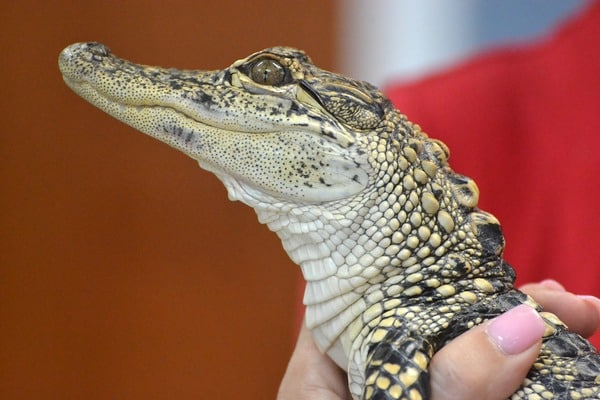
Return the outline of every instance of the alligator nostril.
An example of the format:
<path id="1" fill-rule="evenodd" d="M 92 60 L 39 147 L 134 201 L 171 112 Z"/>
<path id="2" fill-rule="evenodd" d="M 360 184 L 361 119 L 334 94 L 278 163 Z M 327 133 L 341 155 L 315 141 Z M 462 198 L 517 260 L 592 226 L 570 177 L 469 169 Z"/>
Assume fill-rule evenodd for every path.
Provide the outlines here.
<path id="1" fill-rule="evenodd" d="M 96 42 L 88 42 L 90 43 L 86 43 L 86 45 L 89 51 L 92 55 L 94 59 L 99 61 L 103 58 L 109 56 L 110 52 L 109 48 L 106 46 L 100 43 Z"/>

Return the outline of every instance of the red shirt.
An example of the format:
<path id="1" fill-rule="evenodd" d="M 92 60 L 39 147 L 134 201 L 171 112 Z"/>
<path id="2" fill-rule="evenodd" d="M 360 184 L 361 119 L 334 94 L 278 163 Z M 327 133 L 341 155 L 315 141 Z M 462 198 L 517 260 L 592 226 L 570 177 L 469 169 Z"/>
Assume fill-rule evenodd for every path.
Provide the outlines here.
<path id="1" fill-rule="evenodd" d="M 479 207 L 492 213 L 501 221 L 507 242 L 505 258 L 517 270 L 517 284 L 552 278 L 563 284 L 569 291 L 600 296 L 600 5 L 598 1 L 582 15 L 565 26 L 544 42 L 521 48 L 495 51 L 449 71 L 413 84 L 390 86 L 386 92 L 400 110 L 432 137 L 440 139 L 449 146 L 451 153 L 450 163 L 455 171 L 473 177 L 481 190 Z M 595 342 L 600 345 L 600 337 L 596 334 Z"/>

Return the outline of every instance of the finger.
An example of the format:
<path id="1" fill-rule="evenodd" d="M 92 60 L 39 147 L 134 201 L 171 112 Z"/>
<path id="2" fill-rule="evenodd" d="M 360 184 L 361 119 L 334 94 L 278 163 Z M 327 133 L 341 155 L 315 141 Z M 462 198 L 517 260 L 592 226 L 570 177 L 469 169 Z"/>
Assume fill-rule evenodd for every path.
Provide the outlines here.
<path id="1" fill-rule="evenodd" d="M 539 352 L 545 327 L 541 317 L 531 307 L 521 305 L 490 321 L 463 334 L 441 349 L 432 360 L 430 372 L 432 400 L 468 399 L 497 400 L 506 399 L 519 388 Z"/>
<path id="2" fill-rule="evenodd" d="M 277 398 L 279 400 L 343 400 L 350 399 L 346 377 L 342 370 L 327 356 L 321 353 L 314 343 L 308 329 L 303 324 L 295 348 L 280 386 Z"/>
<path id="3" fill-rule="evenodd" d="M 555 314 L 573 331 L 585 337 L 591 336 L 600 326 L 600 300 L 592 296 L 578 296 L 568 292 L 559 284 L 554 281 L 548 280 L 540 283 L 523 285 L 520 289 L 535 299 L 545 310 Z"/>

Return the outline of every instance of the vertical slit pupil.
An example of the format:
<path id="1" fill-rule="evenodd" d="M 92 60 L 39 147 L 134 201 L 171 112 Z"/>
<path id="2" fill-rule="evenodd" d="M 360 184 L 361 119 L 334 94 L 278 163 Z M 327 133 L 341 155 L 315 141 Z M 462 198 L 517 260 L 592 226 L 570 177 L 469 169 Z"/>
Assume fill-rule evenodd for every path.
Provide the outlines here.
<path id="1" fill-rule="evenodd" d="M 274 59 L 263 59 L 256 62 L 251 66 L 250 73 L 250 77 L 255 83 L 270 85 L 272 86 L 280 84 L 284 81 L 285 75 L 285 71 L 282 65 Z"/>

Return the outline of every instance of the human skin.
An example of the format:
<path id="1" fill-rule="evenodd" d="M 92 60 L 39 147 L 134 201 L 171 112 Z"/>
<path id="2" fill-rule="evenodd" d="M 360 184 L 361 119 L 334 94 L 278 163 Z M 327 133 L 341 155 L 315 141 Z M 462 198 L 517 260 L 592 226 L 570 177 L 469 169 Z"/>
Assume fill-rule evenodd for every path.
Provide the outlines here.
<path id="1" fill-rule="evenodd" d="M 520 306 L 496 318 L 466 332 L 441 349 L 433 358 L 430 367 L 431 379 L 430 383 L 432 400 L 476 399 L 503 400 L 516 391 L 539 353 L 543 329 L 539 315 L 527 306 Z M 350 400 L 345 373 L 317 349 L 307 328 L 303 326 L 277 396 L 277 400 Z M 530 295 L 548 311 L 555 313 L 574 331 L 586 337 L 592 335 L 600 326 L 600 300 L 592 296 L 578 296 L 566 291 L 558 282 L 547 280 L 539 283 L 525 285 L 520 289 Z"/>

